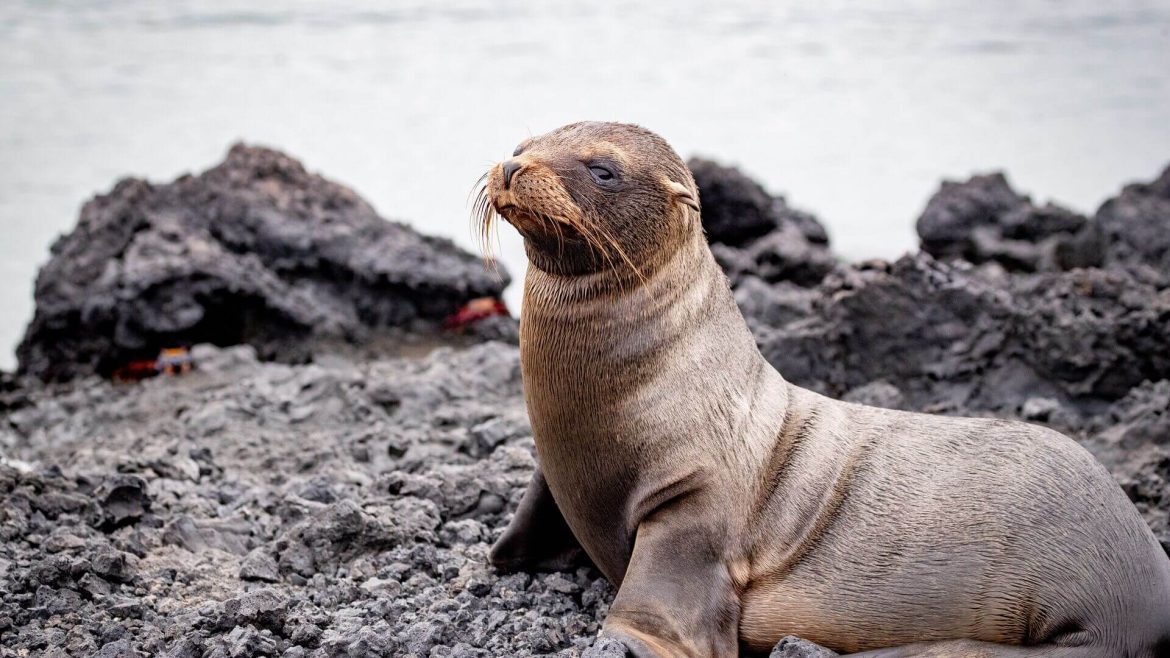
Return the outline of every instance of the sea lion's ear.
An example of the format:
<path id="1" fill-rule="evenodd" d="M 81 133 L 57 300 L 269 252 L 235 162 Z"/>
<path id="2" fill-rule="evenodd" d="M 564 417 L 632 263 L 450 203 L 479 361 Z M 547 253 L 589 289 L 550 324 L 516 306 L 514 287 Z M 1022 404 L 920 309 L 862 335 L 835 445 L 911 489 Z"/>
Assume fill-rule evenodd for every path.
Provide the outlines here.
<path id="1" fill-rule="evenodd" d="M 692 208 L 697 211 L 701 209 L 698 201 L 688 187 L 679 182 L 667 179 L 667 185 L 670 192 L 676 201 Z"/>

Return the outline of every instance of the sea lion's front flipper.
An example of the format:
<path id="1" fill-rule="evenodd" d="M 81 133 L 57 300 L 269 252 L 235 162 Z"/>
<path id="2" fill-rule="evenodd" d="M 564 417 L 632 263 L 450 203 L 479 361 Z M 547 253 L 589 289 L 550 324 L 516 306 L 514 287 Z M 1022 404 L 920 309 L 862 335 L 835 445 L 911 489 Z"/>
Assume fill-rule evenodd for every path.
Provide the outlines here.
<path id="1" fill-rule="evenodd" d="M 680 510 L 666 517 L 658 513 L 639 525 L 629 566 L 603 626 L 602 635 L 619 640 L 638 658 L 686 656 L 698 657 L 738 655 L 739 602 L 720 549 L 712 539 L 720 534 L 702 525 L 704 516 Z"/>
<path id="2" fill-rule="evenodd" d="M 492 565 L 504 572 L 523 571 L 563 571 L 590 564 L 589 559 L 574 536 L 557 506 L 541 470 L 538 466 L 520 502 L 516 512 L 501 538 L 492 546 L 489 556 Z"/>

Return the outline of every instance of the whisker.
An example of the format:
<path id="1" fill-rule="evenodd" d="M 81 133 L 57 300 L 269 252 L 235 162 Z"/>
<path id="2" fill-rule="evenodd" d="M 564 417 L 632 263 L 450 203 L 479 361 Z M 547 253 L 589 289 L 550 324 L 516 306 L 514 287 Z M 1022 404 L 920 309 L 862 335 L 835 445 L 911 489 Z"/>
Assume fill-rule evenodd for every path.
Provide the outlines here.
<path id="1" fill-rule="evenodd" d="M 594 228 L 589 227 L 586 223 L 579 221 L 573 221 L 572 223 L 575 229 L 585 238 L 588 245 L 593 252 L 600 253 L 603 258 L 605 263 L 613 273 L 623 293 L 625 292 L 624 283 L 615 263 L 611 255 L 605 245 L 596 235 Z"/>
<path id="2" fill-rule="evenodd" d="M 490 173 L 490 170 L 478 179 L 473 189 L 477 188 L 474 204 L 471 209 L 471 219 L 473 236 L 483 256 L 485 269 L 496 275 L 497 279 L 501 279 L 497 259 L 493 256 L 492 241 L 493 229 L 498 228 L 497 214 L 488 197 L 487 187 L 484 182 Z"/>
<path id="3" fill-rule="evenodd" d="M 646 278 L 624 251 L 620 245 L 604 227 L 598 226 L 597 229 L 610 243 L 629 267 L 631 271 L 639 280 L 644 285 L 646 282 Z"/>
<path id="4" fill-rule="evenodd" d="M 491 172 L 490 168 L 482 174 L 473 184 L 468 193 L 466 201 L 470 202 L 473 195 L 478 196 L 485 193 L 485 182 Z"/>

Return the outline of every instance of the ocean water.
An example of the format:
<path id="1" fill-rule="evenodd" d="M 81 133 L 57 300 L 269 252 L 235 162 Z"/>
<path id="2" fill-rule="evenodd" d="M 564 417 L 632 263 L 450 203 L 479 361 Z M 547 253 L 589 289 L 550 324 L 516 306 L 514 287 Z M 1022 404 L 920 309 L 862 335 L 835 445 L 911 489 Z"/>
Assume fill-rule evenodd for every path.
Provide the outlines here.
<path id="1" fill-rule="evenodd" d="M 32 281 L 54 238 L 74 225 L 81 203 L 127 174 L 162 181 L 211 166 L 238 140 L 277 146 L 302 159 L 309 168 L 357 189 L 385 215 L 474 246 L 468 223 L 468 195 L 477 177 L 523 138 L 581 118 L 639 122 L 665 135 L 683 155 L 703 154 L 737 165 L 826 222 L 837 251 L 848 258 L 895 257 L 914 247 L 913 221 L 940 180 L 1002 167 L 1019 189 L 1089 212 L 1125 182 L 1154 177 L 1170 156 L 1170 1 L 856 0 L 593 2 L 486 0 L 211 1 L 7 1 L 0 4 L 0 369 L 16 365 L 12 350 L 32 312 Z M 503 228 L 498 252 L 518 280 L 526 262 L 517 235 Z M 507 301 L 518 307 L 518 285 L 512 285 Z"/>

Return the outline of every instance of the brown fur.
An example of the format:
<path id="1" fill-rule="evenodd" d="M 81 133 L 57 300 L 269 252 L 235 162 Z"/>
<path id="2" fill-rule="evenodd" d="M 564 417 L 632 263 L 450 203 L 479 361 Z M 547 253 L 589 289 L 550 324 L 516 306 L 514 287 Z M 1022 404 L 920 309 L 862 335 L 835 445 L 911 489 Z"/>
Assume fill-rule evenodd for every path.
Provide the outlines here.
<path id="1" fill-rule="evenodd" d="M 1163 656 L 1170 650 L 1170 560 L 1109 474 L 1074 441 L 1044 428 L 1006 421 L 936 417 L 845 404 L 790 385 L 761 357 L 702 234 L 696 185 L 683 163 L 663 139 L 638 126 L 583 122 L 527 141 L 516 152 L 520 168 L 506 185 L 501 164 L 490 171 L 479 208 L 486 232 L 496 210 L 522 233 L 531 263 L 525 282 L 520 348 L 527 403 L 541 468 L 505 536 L 493 547 L 492 562 L 507 568 L 557 568 L 573 563 L 578 544 L 619 590 L 603 629 L 641 656 L 724 656 L 768 649 L 785 634 L 805 637 L 837 650 L 873 656 Z M 614 176 L 599 181 L 588 167 L 598 162 Z"/>

